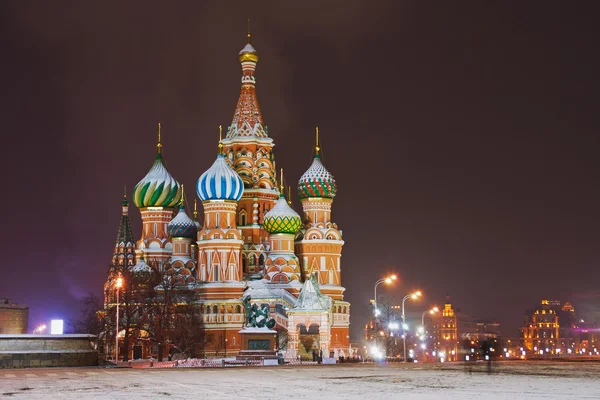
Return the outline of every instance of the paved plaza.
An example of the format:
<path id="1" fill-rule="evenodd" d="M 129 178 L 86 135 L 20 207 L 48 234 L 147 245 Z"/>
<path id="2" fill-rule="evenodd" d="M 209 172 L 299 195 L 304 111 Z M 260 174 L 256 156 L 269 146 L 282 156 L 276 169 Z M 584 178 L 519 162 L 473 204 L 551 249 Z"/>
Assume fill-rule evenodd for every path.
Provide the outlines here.
<path id="1" fill-rule="evenodd" d="M 43 399 L 146 399 L 150 398 L 181 399 L 386 399 L 466 399 L 476 398 L 497 399 L 600 399 L 600 363 L 584 363 L 511 362 L 496 364 L 491 375 L 484 364 L 474 365 L 471 371 L 462 364 L 386 365 L 365 364 L 297 367 L 260 367 L 151 369 L 103 368 L 57 368 L 0 370 L 0 398 Z"/>

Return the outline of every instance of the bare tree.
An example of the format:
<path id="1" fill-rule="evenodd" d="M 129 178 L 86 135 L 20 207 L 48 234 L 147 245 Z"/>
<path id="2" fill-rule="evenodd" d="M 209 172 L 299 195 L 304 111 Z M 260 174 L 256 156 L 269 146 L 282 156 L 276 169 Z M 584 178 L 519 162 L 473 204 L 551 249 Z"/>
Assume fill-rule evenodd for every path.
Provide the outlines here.
<path id="1" fill-rule="evenodd" d="M 102 310 L 103 306 L 102 301 L 99 297 L 92 293 L 87 293 L 89 294 L 81 299 L 82 308 L 81 310 L 79 319 L 73 321 L 69 321 L 70 329 L 72 333 L 82 333 L 99 336 L 103 329 L 102 319 L 98 317 L 98 312 Z"/>

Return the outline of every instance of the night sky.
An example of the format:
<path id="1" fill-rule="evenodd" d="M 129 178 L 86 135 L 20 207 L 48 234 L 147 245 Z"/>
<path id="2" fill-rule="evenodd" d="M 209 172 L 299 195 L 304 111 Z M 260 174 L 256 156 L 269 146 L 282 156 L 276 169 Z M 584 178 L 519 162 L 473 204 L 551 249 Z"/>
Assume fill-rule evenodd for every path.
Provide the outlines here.
<path id="1" fill-rule="evenodd" d="M 352 335 L 359 339 L 369 312 L 374 282 L 389 270 L 401 276 L 401 284 L 379 293 L 400 297 L 417 287 L 426 295 L 418 304 L 406 304 L 416 314 L 450 296 L 455 307 L 474 317 L 499 319 L 504 335 L 516 336 L 525 311 L 544 298 L 568 300 L 576 293 L 598 290 L 600 249 L 600 124 L 598 120 L 600 84 L 596 2 L 389 1 L 290 2 L 108 1 L 18 1 L 0 1 L 0 122 L 2 126 L 2 252 L 0 295 L 30 305 L 30 328 L 52 317 L 73 318 L 79 313 L 79 299 L 90 291 L 101 294 L 117 233 L 124 184 L 130 190 L 147 173 L 155 157 L 156 123 L 161 121 L 166 164 L 174 177 L 190 188 L 215 159 L 219 124 L 230 125 L 239 93 L 241 69 L 236 55 L 245 44 L 247 17 L 252 19 L 253 44 L 261 56 L 257 69 L 257 90 L 262 112 L 276 146 L 277 164 L 294 183 L 311 163 L 315 125 L 320 129 L 325 163 L 337 180 L 339 191 L 333 205 L 333 219 L 343 231 L 342 281 L 352 308 Z M 134 234 L 139 240 L 139 211 L 131 207 Z M 294 193 L 296 210 L 302 210 Z"/>

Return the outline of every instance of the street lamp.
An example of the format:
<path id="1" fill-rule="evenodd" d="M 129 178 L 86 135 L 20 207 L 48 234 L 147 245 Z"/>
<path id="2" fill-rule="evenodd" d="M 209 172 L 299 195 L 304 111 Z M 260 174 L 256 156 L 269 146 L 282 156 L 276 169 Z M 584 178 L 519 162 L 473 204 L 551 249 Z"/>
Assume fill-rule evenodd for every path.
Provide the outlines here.
<path id="1" fill-rule="evenodd" d="M 404 297 L 402 301 L 402 313 L 401 318 L 402 316 L 403 323 L 405 326 L 405 301 L 410 298 L 413 299 L 417 299 L 423 294 L 419 291 L 416 291 L 416 292 L 409 294 L 405 296 Z M 404 362 L 407 362 L 406 355 L 406 332 L 404 332 L 403 339 Z"/>
<path id="2" fill-rule="evenodd" d="M 420 329 L 424 330 L 423 331 L 423 335 L 421 340 L 425 340 L 425 330 L 424 319 L 427 314 L 433 315 L 439 311 L 439 308 L 436 306 L 432 308 L 432 309 L 424 311 L 422 314 L 422 324 Z M 421 346 L 423 350 L 423 357 L 425 354 L 425 350 L 426 346 L 425 342 L 421 345 Z"/>
<path id="3" fill-rule="evenodd" d="M 439 310 L 439 308 L 437 307 L 433 307 L 433 308 L 424 312 L 423 311 L 422 318 L 422 325 L 424 329 L 424 318 L 427 314 L 431 314 L 432 315 L 438 312 Z"/>
<path id="4" fill-rule="evenodd" d="M 375 315 L 377 315 L 377 286 L 382 283 L 391 284 L 393 281 L 397 280 L 397 276 L 395 274 L 384 278 L 379 279 L 375 284 L 374 289 L 374 299 Z"/>
<path id="5" fill-rule="evenodd" d="M 123 283 L 123 279 L 122 277 L 118 277 L 115 282 L 116 294 L 116 330 L 115 345 L 116 343 L 115 350 L 115 365 L 118 361 L 118 344 L 119 322 L 119 289 L 122 287 Z"/>

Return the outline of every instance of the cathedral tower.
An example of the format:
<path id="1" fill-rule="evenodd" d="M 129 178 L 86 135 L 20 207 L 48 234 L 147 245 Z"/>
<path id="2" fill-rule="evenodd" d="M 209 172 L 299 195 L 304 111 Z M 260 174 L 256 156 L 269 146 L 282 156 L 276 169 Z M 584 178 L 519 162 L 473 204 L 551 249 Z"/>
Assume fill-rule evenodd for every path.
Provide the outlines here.
<path id="1" fill-rule="evenodd" d="M 170 174 L 165 167 L 161 153 L 162 145 L 161 141 L 160 124 L 158 124 L 158 134 L 157 153 L 155 161 L 147 175 L 135 186 L 133 194 L 133 201 L 140 211 L 143 224 L 141 239 L 137 243 L 138 252 L 144 250 L 146 258 L 149 262 L 157 261 L 162 264 L 170 259 L 172 251 L 172 244 L 166 227 L 173 217 L 174 209 L 181 201 L 182 196 L 180 184 Z"/>
<path id="2" fill-rule="evenodd" d="M 177 275 L 180 283 L 191 283 L 196 281 L 193 275 L 196 269 L 196 263 L 192 257 L 195 256 L 195 251 L 192 245 L 195 241 L 197 236 L 197 227 L 194 221 L 187 215 L 184 204 L 185 198 L 184 190 L 182 184 L 182 196 L 178 214 L 171 220 L 167 226 L 167 230 L 172 242 L 173 250 L 170 262 L 170 266 Z"/>
<path id="3" fill-rule="evenodd" d="M 260 278 L 264 264 L 266 245 L 268 238 L 267 232 L 261 229 L 264 216 L 275 204 L 279 197 L 276 185 L 274 157 L 272 151 L 274 145 L 272 139 L 268 135 L 268 131 L 262 116 L 256 94 L 256 86 L 255 71 L 259 57 L 257 52 L 251 43 L 251 36 L 248 32 L 248 41 L 245 47 L 239 52 L 239 58 L 242 68 L 241 91 L 231 124 L 228 129 L 226 136 L 222 141 L 224 148 L 224 154 L 228 162 L 241 177 L 244 187 L 244 193 L 238 204 L 237 223 L 242 233 L 242 238 L 244 242 L 243 261 L 245 276 L 252 278 Z"/>
<path id="4" fill-rule="evenodd" d="M 275 205 L 264 217 L 264 228 L 269 234 L 269 239 L 270 249 L 267 256 L 264 271 L 264 279 L 268 280 L 272 283 L 287 283 L 293 281 L 299 282 L 301 278 L 301 274 L 299 261 L 294 252 L 294 240 L 297 233 L 300 229 L 302 221 L 300 217 L 290 206 L 284 196 L 283 175 L 283 170 L 282 168 L 281 177 L 280 197 Z"/>
<path id="5" fill-rule="evenodd" d="M 349 314 L 350 304 L 342 299 L 345 288 L 341 286 L 341 254 L 343 243 L 342 234 L 337 225 L 331 221 L 331 211 L 332 203 L 337 191 L 337 187 L 334 177 L 327 171 L 322 162 L 318 131 L 317 126 L 316 135 L 315 156 L 309 169 L 303 174 L 298 183 L 298 191 L 304 214 L 304 227 L 300 232 L 295 243 L 296 253 L 300 259 L 305 281 L 315 274 L 322 293 L 331 297 L 333 301 L 332 310 L 333 319 L 330 333 L 331 337 L 330 348 L 348 349 L 349 345 Z"/>
<path id="6" fill-rule="evenodd" d="M 198 279 L 201 283 L 201 296 L 205 298 L 223 298 L 240 299 L 246 285 L 242 282 L 243 278 L 241 259 L 243 243 L 240 232 L 236 225 L 236 210 L 244 189 L 242 179 L 227 163 L 221 152 L 211 167 L 197 181 L 197 193 L 203 203 L 204 211 L 204 226 L 197 234 L 198 256 Z"/>

